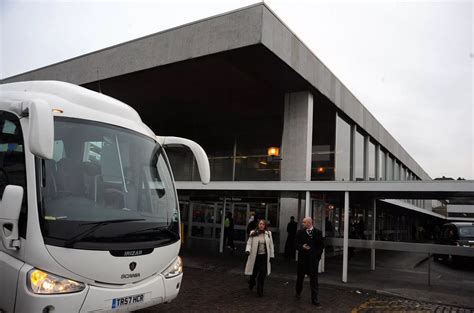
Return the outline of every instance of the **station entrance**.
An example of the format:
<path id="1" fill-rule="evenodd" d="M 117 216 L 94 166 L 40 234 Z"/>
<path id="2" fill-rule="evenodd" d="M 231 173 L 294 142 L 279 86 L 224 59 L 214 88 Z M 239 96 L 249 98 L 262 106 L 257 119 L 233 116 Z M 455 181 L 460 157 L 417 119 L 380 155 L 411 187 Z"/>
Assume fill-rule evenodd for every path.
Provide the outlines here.
<path id="1" fill-rule="evenodd" d="M 223 229 L 223 216 L 227 213 L 231 213 L 234 223 L 234 243 L 239 244 L 245 244 L 248 238 L 247 229 L 250 219 L 252 215 L 259 219 L 264 219 L 267 221 L 269 230 L 273 232 L 275 243 L 278 239 L 279 215 L 279 198 L 263 198 L 255 199 L 232 197 L 221 197 L 214 199 L 197 199 L 185 196 L 180 198 L 181 221 L 184 226 L 184 231 L 185 241 L 191 241 L 193 245 L 205 246 L 217 248 L 220 242 Z"/>

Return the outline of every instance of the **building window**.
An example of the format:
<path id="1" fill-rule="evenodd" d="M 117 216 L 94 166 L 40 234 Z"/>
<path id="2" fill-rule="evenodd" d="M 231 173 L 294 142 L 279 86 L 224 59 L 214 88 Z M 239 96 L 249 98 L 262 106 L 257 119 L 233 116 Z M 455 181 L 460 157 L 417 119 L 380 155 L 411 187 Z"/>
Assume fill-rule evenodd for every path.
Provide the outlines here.
<path id="1" fill-rule="evenodd" d="M 326 100 L 321 99 L 314 102 L 313 119 L 312 146 L 311 175 L 311 180 L 335 180 L 335 175 L 334 169 L 335 167 L 335 154 L 336 128 L 336 112 L 333 104 Z"/>

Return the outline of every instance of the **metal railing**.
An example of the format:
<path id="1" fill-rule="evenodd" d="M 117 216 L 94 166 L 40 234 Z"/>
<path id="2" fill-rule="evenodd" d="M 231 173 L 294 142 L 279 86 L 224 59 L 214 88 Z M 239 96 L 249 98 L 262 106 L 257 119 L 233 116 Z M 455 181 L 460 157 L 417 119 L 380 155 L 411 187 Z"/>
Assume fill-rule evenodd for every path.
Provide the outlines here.
<path id="1" fill-rule="evenodd" d="M 474 246 L 468 247 L 424 243 L 400 242 L 371 240 L 353 239 L 348 239 L 348 247 L 367 249 L 371 249 L 374 253 L 377 250 L 384 250 L 408 252 L 414 253 L 427 254 L 428 265 L 427 276 L 427 282 L 430 287 L 431 285 L 431 262 L 433 255 L 444 255 L 472 257 L 474 258 Z M 325 246 L 344 246 L 344 238 L 337 238 L 325 237 Z M 374 254 L 373 252 L 372 263 L 372 269 L 375 269 L 374 259 Z M 347 281 L 347 272 L 343 275 Z M 343 272 L 347 270 L 347 264 L 345 270 L 343 267 Z"/>
<path id="2" fill-rule="evenodd" d="M 447 255 L 466 256 L 474 257 L 474 247 L 468 247 L 444 245 L 423 243 L 401 242 L 369 240 L 356 239 L 348 239 L 349 247 L 369 249 L 384 250 L 400 251 L 416 253 L 439 254 Z M 343 238 L 337 238 L 325 237 L 325 245 L 339 246 L 343 246 Z"/>

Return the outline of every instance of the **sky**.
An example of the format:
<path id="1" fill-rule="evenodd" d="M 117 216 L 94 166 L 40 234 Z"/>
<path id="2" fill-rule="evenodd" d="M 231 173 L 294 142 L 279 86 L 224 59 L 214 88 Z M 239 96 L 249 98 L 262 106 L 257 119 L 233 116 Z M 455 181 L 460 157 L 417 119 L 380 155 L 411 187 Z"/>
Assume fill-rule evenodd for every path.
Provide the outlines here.
<path id="1" fill-rule="evenodd" d="M 474 28 L 473 23 L 474 1 L 406 1 L 269 0 L 265 2 L 283 21 L 352 92 L 432 178 L 444 176 L 474 179 L 474 78 Z M 256 3 L 256 1 L 232 0 L 185 1 L 181 0 L 155 1 L 132 0 L 128 1 L 60 1 L 44 0 L 40 1 L 0 0 L 0 77 L 5 78 L 78 56 L 173 27 Z"/>

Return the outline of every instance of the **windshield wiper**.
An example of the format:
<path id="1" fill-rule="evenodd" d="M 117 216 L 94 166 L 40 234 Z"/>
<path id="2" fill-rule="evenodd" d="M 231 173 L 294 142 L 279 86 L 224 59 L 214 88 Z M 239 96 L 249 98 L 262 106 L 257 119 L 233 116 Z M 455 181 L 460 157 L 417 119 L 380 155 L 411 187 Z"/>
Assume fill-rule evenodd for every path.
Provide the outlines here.
<path id="1" fill-rule="evenodd" d="M 83 232 L 66 241 L 65 243 L 65 247 L 70 248 L 72 248 L 75 243 L 82 240 L 83 239 L 101 227 L 109 224 L 120 223 L 136 221 L 142 221 L 146 219 L 117 219 L 115 220 L 107 220 L 99 221 L 84 223 L 79 224 L 80 226 L 89 225 L 95 225 Z"/>
<path id="2" fill-rule="evenodd" d="M 159 226 L 155 227 L 147 228 L 131 232 L 125 234 L 124 236 L 126 236 L 139 233 L 150 231 L 156 231 L 166 233 L 172 235 L 175 239 L 179 238 L 179 235 L 174 232 L 170 230 L 166 227 L 162 227 Z"/>

